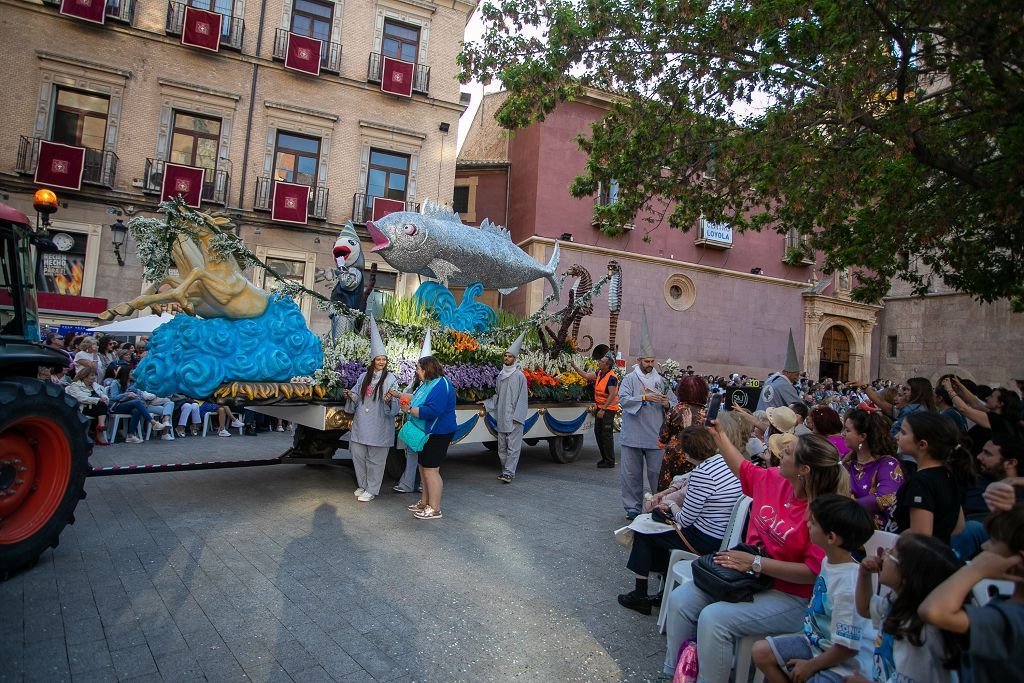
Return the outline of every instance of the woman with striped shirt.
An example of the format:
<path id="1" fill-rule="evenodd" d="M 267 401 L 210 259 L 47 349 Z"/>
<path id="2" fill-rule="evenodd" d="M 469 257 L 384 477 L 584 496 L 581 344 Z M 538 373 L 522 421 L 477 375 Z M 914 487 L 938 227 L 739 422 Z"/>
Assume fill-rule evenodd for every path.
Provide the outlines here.
<path id="1" fill-rule="evenodd" d="M 726 531 L 733 509 L 742 492 L 739 480 L 716 451 L 715 443 L 708 430 L 701 426 L 691 426 L 683 430 L 679 437 L 680 445 L 688 460 L 697 466 L 689 474 L 681 507 L 673 502 L 659 504 L 659 509 L 673 517 L 678 529 L 668 528 L 666 532 L 650 534 L 634 532 L 632 551 L 626 567 L 635 573 L 635 588 L 632 592 L 618 595 L 620 605 L 650 615 L 652 604 L 658 598 L 648 596 L 648 576 L 651 571 L 665 572 L 672 549 L 681 549 L 700 555 L 718 550 Z"/>

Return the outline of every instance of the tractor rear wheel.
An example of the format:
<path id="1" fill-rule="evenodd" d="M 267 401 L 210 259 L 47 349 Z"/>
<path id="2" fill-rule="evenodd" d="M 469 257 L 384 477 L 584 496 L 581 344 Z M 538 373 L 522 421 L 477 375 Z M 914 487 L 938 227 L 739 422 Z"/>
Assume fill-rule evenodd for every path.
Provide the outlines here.
<path id="1" fill-rule="evenodd" d="M 21 569 L 32 565 L 46 549 L 57 546 L 61 532 L 67 524 L 74 522 L 74 512 L 79 500 L 85 497 L 84 484 L 88 471 L 92 447 L 86 436 L 88 421 L 78 410 L 78 403 L 52 382 L 12 376 L 0 381 L 0 517 L 0 580 Z"/>

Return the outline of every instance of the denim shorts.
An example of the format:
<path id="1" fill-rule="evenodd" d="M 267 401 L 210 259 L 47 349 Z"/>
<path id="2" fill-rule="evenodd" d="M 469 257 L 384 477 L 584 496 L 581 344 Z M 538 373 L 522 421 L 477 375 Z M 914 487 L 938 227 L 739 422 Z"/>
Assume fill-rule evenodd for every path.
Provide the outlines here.
<path id="1" fill-rule="evenodd" d="M 787 662 L 793 659 L 807 660 L 812 659 L 815 655 L 806 636 L 802 634 L 791 634 L 779 636 L 768 636 L 766 639 L 774 654 L 777 662 L 784 672 L 790 673 Z M 842 683 L 844 677 L 830 670 L 824 670 L 817 673 L 809 679 L 807 683 Z"/>

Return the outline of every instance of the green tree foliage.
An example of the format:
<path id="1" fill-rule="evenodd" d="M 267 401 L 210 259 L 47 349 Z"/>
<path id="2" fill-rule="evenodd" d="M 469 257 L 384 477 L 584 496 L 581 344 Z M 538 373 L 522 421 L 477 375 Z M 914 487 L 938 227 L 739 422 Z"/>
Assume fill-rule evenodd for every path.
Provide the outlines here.
<path id="1" fill-rule="evenodd" d="M 510 94 L 496 116 L 507 129 L 527 126 L 588 87 L 610 91 L 611 109 L 579 142 L 590 161 L 570 189 L 574 196 L 594 195 L 601 181 L 619 180 L 619 202 L 596 209 L 605 226 L 629 224 L 640 209 L 652 210 L 654 220 L 687 231 L 700 217 L 732 224 L 737 230 L 797 230 L 826 255 L 826 271 L 852 266 L 860 275 L 854 298 L 877 302 L 897 277 L 924 293 L 933 277 L 984 302 L 1010 297 L 1019 308 L 1024 290 L 1024 14 L 1017 0 L 834 1 L 496 0 L 482 6 L 485 32 L 480 42 L 467 44 L 459 57 L 462 81 L 499 79 Z"/>

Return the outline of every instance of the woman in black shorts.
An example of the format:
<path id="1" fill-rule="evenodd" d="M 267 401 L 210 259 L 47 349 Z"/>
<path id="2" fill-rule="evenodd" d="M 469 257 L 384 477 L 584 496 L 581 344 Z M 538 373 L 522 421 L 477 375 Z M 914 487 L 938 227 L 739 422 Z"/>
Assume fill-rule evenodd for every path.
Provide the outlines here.
<path id="1" fill-rule="evenodd" d="M 414 392 L 401 402 L 401 408 L 429 437 L 419 455 L 419 469 L 423 487 L 422 499 L 408 508 L 420 519 L 438 519 L 442 517 L 441 506 L 443 483 L 439 471 L 457 426 L 455 411 L 456 397 L 454 387 L 445 375 L 443 367 L 434 356 L 426 356 L 417 361 L 417 380 Z"/>

